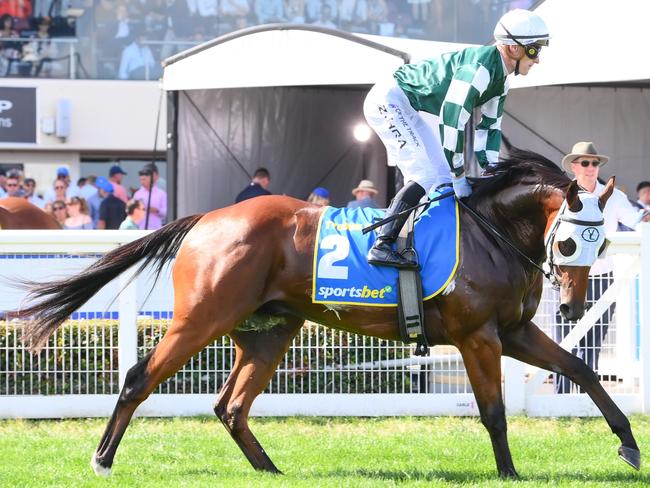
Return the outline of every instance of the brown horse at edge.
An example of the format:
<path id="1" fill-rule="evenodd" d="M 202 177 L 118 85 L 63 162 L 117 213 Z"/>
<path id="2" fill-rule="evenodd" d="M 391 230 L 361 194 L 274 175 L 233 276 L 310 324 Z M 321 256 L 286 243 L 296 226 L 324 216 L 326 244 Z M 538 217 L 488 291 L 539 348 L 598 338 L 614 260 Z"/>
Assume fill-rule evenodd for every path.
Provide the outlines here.
<path id="1" fill-rule="evenodd" d="M 0 229 L 8 230 L 29 229 L 61 229 L 55 218 L 23 198 L 14 197 L 0 198 Z"/>
<path id="2" fill-rule="evenodd" d="M 189 358 L 223 335 L 230 335 L 236 346 L 235 364 L 214 405 L 215 413 L 255 469 L 279 472 L 248 426 L 248 414 L 255 397 L 263 391 L 305 319 L 343 330 L 390 340 L 399 340 L 395 308 L 353 306 L 337 309 L 338 314 L 327 312 L 322 304 L 311 303 L 312 265 L 317 223 L 323 209 L 289 197 L 267 195 L 204 214 L 182 218 L 145 237 L 112 251 L 75 277 L 56 282 L 27 284 L 33 304 L 17 313 L 34 319 L 24 329 L 23 341 L 33 351 L 39 351 L 56 328 L 111 279 L 142 260 L 138 273 L 153 263 L 159 274 L 165 262 L 177 256 L 172 275 L 175 295 L 171 326 L 158 345 L 129 370 L 114 411 L 90 464 L 97 474 L 109 474 L 120 442 L 135 410 L 161 382 L 175 373 Z M 508 444 L 506 419 L 501 387 L 501 355 L 505 355 L 566 376 L 588 393 L 620 440 L 619 454 L 631 467 L 640 468 L 640 453 L 628 420 L 599 383 L 597 375 L 582 360 L 559 347 L 531 321 L 539 304 L 544 276 L 481 227 L 467 212 L 461 211 L 460 261 L 452 293 L 425 302 L 426 332 L 429 344 L 452 344 L 460 350 L 479 408 L 481 420 L 489 433 L 500 477 L 517 477 Z M 534 153 L 513 149 L 509 158 L 488 171 L 487 177 L 476 182 L 469 203 L 499 228 L 518 248 L 540 264 L 545 256 L 544 237 L 566 196 L 568 204 L 577 198 L 577 186 L 555 164 Z M 589 267 L 556 267 L 556 273 L 561 277 L 562 311 L 574 319 L 582 317 Z M 252 315 L 281 317 L 285 320 L 268 331 L 238 331 L 238 325 Z M 614 189 L 611 180 L 599 203 L 603 205 Z"/>

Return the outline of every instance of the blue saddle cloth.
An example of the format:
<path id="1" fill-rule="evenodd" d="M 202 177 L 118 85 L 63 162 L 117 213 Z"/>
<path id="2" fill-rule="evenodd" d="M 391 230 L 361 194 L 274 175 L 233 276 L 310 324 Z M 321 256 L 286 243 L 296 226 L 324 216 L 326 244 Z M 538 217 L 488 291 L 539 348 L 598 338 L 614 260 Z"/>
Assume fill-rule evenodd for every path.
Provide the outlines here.
<path id="1" fill-rule="evenodd" d="M 398 270 L 394 268 L 367 264 L 366 256 L 376 237 L 376 231 L 363 235 L 363 228 L 384 217 L 384 209 L 358 208 L 352 209 L 327 207 L 320 218 L 314 252 L 312 301 L 316 303 L 376 306 L 396 306 L 398 302 L 397 284 Z M 415 225 L 415 246 L 421 267 L 421 274 L 424 300 L 431 299 L 445 289 L 454 276 L 459 260 L 459 216 L 457 204 L 453 196 L 432 203 L 417 219 Z M 431 198 L 440 194 L 432 193 Z"/>

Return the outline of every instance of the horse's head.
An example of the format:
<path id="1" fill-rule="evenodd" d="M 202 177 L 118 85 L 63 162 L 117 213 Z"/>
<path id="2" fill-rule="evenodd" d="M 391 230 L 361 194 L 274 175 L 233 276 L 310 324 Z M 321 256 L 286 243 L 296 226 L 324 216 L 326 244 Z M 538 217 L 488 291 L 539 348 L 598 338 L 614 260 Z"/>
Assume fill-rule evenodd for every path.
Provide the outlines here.
<path id="1" fill-rule="evenodd" d="M 600 196 L 581 190 L 576 181 L 571 182 L 566 192 L 564 202 L 557 212 L 550 217 L 545 240 L 546 244 L 547 258 L 545 265 L 555 277 L 560 287 L 560 311 L 566 320 L 579 320 L 584 314 L 589 270 L 597 258 L 603 255 L 607 246 L 604 230 L 603 210 L 614 189 L 614 178 L 611 178 Z"/>

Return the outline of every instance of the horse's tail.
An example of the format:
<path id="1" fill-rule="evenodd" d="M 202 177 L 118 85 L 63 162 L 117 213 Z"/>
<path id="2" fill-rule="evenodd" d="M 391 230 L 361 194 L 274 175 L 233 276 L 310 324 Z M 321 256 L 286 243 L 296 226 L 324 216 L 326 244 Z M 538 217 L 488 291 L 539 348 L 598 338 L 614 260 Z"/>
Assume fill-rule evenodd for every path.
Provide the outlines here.
<path id="1" fill-rule="evenodd" d="M 199 214 L 179 219 L 144 237 L 114 249 L 79 274 L 63 280 L 43 283 L 21 281 L 21 286 L 29 290 L 27 298 L 29 302 L 40 299 L 38 303 L 20 309 L 14 316 L 33 319 L 24 327 L 22 339 L 25 346 L 32 352 L 38 352 L 45 344 L 50 336 L 70 315 L 87 301 L 106 284 L 139 261 L 145 259 L 134 275 L 134 278 L 153 262 L 156 266 L 156 280 L 167 261 L 176 255 L 185 236 L 203 215 Z"/>

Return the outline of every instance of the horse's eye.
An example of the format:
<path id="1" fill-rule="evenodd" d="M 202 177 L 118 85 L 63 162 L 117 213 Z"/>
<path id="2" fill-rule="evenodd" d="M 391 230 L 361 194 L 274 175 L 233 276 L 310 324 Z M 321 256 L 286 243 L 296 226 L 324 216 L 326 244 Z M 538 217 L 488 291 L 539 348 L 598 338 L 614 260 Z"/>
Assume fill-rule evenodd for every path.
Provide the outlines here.
<path id="1" fill-rule="evenodd" d="M 571 256 L 575 253 L 577 248 L 576 243 L 572 238 L 565 239 L 567 240 L 557 242 L 557 246 L 559 251 L 563 256 L 567 257 Z"/>

